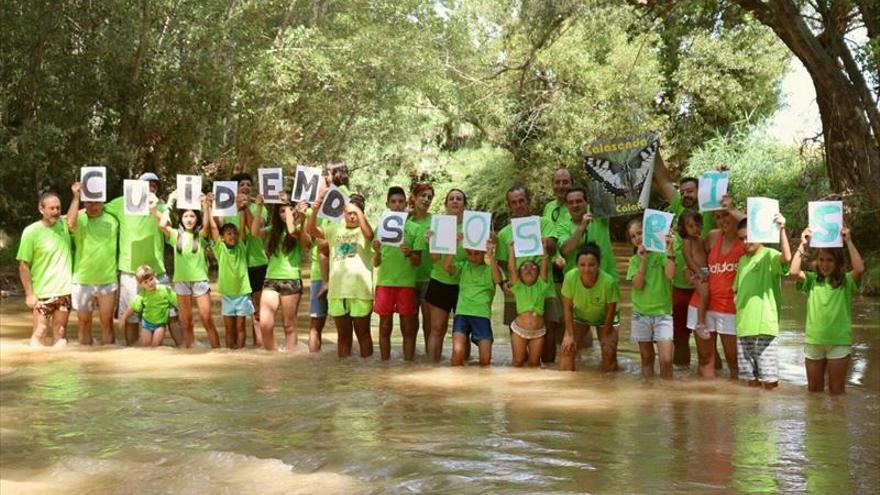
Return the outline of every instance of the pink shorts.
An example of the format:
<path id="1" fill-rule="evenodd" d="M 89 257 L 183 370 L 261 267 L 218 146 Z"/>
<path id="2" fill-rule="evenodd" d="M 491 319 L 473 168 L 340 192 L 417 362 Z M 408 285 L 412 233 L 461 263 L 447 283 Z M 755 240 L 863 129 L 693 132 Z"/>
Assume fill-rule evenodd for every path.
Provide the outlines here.
<path id="1" fill-rule="evenodd" d="M 377 286 L 375 292 L 375 296 L 373 304 L 373 309 L 375 313 L 381 316 L 391 316 L 396 312 L 403 316 L 409 316 L 417 313 L 418 307 L 416 296 L 415 288 L 411 287 L 395 287 Z"/>

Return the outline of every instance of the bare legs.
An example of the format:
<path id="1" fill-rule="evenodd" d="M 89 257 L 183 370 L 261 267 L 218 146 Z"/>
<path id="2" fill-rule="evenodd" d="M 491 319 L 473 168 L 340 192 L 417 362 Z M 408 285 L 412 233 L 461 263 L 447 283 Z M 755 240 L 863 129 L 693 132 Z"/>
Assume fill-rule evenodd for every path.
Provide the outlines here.
<path id="1" fill-rule="evenodd" d="M 823 392 L 825 388 L 825 376 L 827 370 L 828 376 L 829 393 L 833 395 L 845 394 L 845 389 L 846 379 L 850 363 L 851 357 L 848 356 L 843 358 L 817 360 L 805 359 L 805 365 L 808 382 L 808 390 L 811 392 Z"/>

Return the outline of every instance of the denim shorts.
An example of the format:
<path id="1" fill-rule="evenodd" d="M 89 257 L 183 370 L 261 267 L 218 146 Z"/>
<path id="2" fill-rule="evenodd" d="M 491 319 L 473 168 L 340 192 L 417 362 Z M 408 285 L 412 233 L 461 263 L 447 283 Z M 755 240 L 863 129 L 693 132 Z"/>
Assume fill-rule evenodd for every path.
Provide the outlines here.
<path id="1" fill-rule="evenodd" d="M 250 294 L 243 294 L 245 295 L 229 296 L 221 295 L 221 312 L 222 316 L 251 316 L 254 312 L 254 308 L 251 296 Z"/>
<path id="2" fill-rule="evenodd" d="M 673 341 L 673 319 L 671 315 L 647 316 L 633 311 L 631 321 L 631 342 L 652 342 Z"/>
<path id="3" fill-rule="evenodd" d="M 160 328 L 165 327 L 166 323 L 152 323 L 144 319 L 140 319 L 140 328 L 141 328 L 151 333 Z"/>
<path id="4" fill-rule="evenodd" d="M 320 318 L 328 316 L 328 306 L 327 293 L 325 292 L 322 296 L 318 297 L 318 295 L 323 288 L 325 284 L 323 280 L 311 280 L 310 285 L 309 313 L 311 318 Z"/>
<path id="5" fill-rule="evenodd" d="M 477 343 L 482 340 L 494 341 L 490 320 L 484 317 L 461 315 L 455 315 L 453 321 L 453 333 L 460 333 L 470 337 L 470 339 L 473 343 Z"/>

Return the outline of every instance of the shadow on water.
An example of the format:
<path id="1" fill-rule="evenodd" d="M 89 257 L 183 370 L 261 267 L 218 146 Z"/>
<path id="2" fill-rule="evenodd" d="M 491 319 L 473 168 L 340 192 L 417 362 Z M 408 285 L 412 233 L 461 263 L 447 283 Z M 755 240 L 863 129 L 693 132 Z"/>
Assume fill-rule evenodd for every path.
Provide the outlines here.
<path id="1" fill-rule="evenodd" d="M 128 491 L 143 493 L 235 493 L 590 492 L 606 493 L 783 492 L 875 492 L 880 484 L 880 392 L 877 300 L 856 302 L 855 351 L 848 395 L 839 399 L 805 393 L 803 370 L 803 299 L 786 285 L 780 360 L 783 383 L 778 392 L 760 392 L 723 380 L 703 382 L 678 369 L 674 381 L 640 380 L 638 353 L 628 341 L 628 321 L 623 321 L 621 360 L 625 372 L 610 376 L 597 373 L 597 349 L 585 352 L 584 371 L 574 373 L 510 368 L 509 340 L 496 320 L 495 367 L 456 369 L 423 363 L 400 363 L 398 336 L 391 363 L 336 358 L 331 323 L 323 353 L 309 355 L 301 344 L 295 356 L 271 355 L 259 350 L 229 351 L 79 347 L 34 350 L 26 347 L 30 320 L 20 299 L 2 300 L 0 334 L 0 493 L 94 493 Z"/>

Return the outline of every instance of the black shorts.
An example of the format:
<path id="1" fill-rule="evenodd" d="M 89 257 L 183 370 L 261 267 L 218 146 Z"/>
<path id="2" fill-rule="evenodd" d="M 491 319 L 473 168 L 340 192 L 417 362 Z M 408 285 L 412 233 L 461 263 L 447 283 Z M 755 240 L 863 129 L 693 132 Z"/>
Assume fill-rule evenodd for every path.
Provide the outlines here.
<path id="1" fill-rule="evenodd" d="M 425 297 L 425 301 L 448 312 L 454 312 L 456 308 L 459 291 L 459 286 L 440 282 L 432 278 L 429 282 Z"/>
<path id="2" fill-rule="evenodd" d="M 261 265 L 261 266 L 248 267 L 248 276 L 249 280 L 252 290 L 256 292 L 262 290 L 265 280 L 267 272 L 268 265 Z"/>

